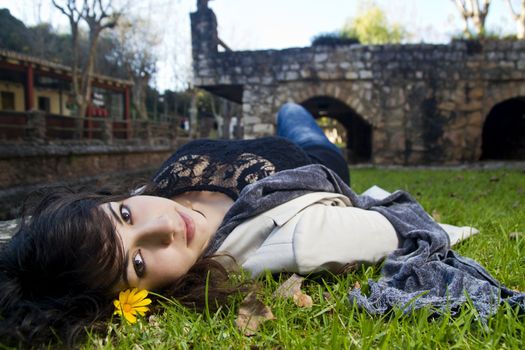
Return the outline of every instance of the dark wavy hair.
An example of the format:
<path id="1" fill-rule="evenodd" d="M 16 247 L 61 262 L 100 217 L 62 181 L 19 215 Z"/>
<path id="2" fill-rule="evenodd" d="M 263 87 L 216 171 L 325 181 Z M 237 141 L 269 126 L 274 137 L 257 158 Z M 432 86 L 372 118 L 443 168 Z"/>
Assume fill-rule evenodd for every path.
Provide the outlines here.
<path id="1" fill-rule="evenodd" d="M 112 300 L 116 297 L 115 286 L 123 271 L 123 247 L 112 222 L 104 211 L 98 207 L 103 203 L 121 200 L 130 196 L 113 196 L 85 193 L 76 193 L 70 190 L 62 189 L 46 195 L 29 210 L 25 210 L 18 230 L 6 247 L 0 251 L 0 340 L 6 344 L 24 346 L 59 342 L 71 348 L 88 327 L 95 330 L 105 329 L 103 321 L 108 319 L 113 311 Z M 184 305 L 196 308 L 208 307 L 214 309 L 223 304 L 231 293 L 242 290 L 243 286 L 231 286 L 226 269 L 211 257 L 201 257 L 188 273 L 160 292 L 166 296 L 176 298 Z"/>

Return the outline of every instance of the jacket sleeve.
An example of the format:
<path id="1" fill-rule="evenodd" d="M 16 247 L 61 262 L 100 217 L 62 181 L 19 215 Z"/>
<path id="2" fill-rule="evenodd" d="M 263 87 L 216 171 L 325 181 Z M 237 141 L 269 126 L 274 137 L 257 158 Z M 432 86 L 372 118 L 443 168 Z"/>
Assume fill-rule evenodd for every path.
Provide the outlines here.
<path id="1" fill-rule="evenodd" d="M 301 214 L 294 231 L 293 246 L 296 264 L 299 273 L 305 274 L 325 270 L 337 272 L 347 264 L 366 262 L 367 263 L 375 263 L 397 249 L 399 241 L 396 232 L 388 220 L 378 212 L 352 207 L 331 206 L 324 204 L 314 204 L 304 210 Z"/>

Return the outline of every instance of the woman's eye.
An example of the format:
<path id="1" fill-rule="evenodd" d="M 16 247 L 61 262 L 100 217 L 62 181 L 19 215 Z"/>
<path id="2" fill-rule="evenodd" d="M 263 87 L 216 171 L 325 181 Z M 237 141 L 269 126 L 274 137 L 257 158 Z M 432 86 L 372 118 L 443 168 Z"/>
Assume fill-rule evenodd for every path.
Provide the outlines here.
<path id="1" fill-rule="evenodd" d="M 140 249 L 139 249 L 137 253 L 133 258 L 133 266 L 138 277 L 140 278 L 144 276 L 145 270 L 145 263 L 143 257 L 142 257 Z"/>
<path id="2" fill-rule="evenodd" d="M 128 207 L 122 204 L 121 204 L 119 208 L 120 214 L 125 223 L 131 224 L 132 222 L 131 212 Z"/>

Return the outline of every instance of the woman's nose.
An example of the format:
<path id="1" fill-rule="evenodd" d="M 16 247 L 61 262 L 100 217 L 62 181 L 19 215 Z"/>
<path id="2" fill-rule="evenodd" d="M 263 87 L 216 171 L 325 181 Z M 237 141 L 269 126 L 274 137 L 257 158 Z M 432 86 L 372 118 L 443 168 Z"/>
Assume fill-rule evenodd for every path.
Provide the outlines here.
<path id="1" fill-rule="evenodd" d="M 176 224 L 172 218 L 166 216 L 162 216 L 157 218 L 151 219 L 146 222 L 142 225 L 137 228 L 136 240 L 141 244 L 150 243 L 160 244 L 165 245 L 169 245 L 173 241 L 174 237 L 180 229 L 178 229 Z"/>

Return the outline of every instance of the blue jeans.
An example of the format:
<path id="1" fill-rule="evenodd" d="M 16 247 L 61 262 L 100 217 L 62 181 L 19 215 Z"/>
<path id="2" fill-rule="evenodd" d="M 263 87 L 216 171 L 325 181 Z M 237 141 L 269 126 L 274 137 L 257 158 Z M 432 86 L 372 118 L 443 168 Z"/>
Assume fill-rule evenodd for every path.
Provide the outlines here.
<path id="1" fill-rule="evenodd" d="M 286 103 L 279 110 L 277 116 L 277 135 L 288 139 L 293 142 L 305 151 L 314 163 L 318 163 L 324 165 L 332 170 L 339 175 L 343 181 L 350 184 L 350 176 L 347 164 L 339 148 L 330 142 L 322 130 L 315 121 L 312 115 L 303 106 L 293 103 Z"/>

